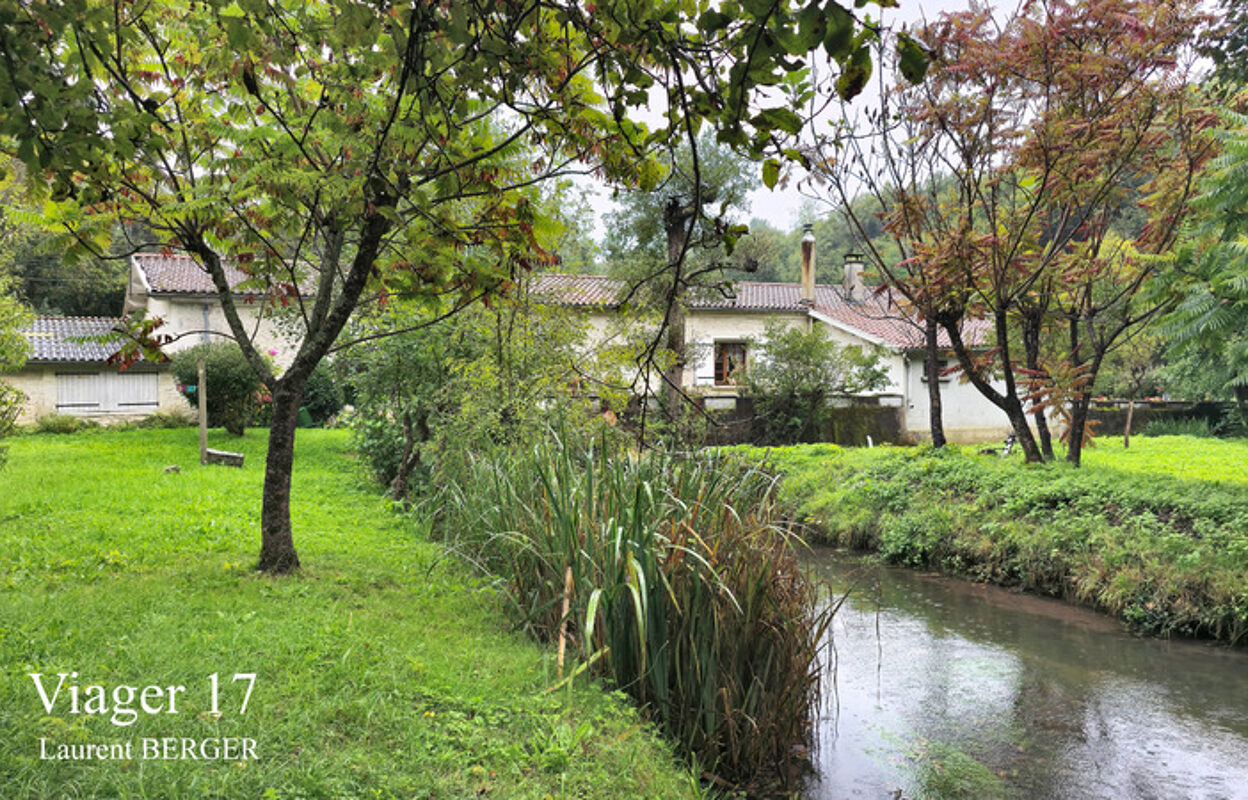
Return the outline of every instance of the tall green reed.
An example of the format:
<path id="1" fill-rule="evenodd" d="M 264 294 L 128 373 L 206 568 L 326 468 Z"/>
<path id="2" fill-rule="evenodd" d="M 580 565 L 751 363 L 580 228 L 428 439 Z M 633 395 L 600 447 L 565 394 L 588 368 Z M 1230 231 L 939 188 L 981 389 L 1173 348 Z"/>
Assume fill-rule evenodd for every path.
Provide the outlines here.
<path id="1" fill-rule="evenodd" d="M 778 523 L 774 478 L 746 465 L 711 455 L 682 458 L 656 453 L 641 455 L 554 436 L 529 451 L 467 462 L 456 479 L 446 483 L 437 529 L 503 579 L 522 626 L 539 639 L 552 640 L 564 627 L 589 670 L 626 692 L 716 780 L 758 794 L 794 788 L 803 769 L 818 686 L 818 644 L 830 615 L 817 610 L 815 592 L 795 562 L 787 530 Z M 568 618 L 562 618 L 566 571 L 571 570 L 573 587 Z"/>

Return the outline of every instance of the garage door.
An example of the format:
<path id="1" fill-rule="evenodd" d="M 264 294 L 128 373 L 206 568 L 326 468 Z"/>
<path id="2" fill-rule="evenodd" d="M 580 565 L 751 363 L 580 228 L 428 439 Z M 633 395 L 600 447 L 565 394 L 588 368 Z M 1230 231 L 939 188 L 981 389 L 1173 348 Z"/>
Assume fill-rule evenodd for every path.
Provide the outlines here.
<path id="1" fill-rule="evenodd" d="M 63 413 L 78 414 L 121 413 L 141 413 L 158 409 L 158 374 L 154 372 L 119 372 L 101 371 L 91 372 L 57 373 L 57 410 Z"/>

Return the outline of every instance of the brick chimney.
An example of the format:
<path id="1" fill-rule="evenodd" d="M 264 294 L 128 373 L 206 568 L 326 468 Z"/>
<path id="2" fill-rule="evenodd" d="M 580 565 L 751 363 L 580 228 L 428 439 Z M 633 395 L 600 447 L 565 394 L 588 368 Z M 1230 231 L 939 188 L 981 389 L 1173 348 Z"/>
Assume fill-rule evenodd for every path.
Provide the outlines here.
<path id="1" fill-rule="evenodd" d="M 812 224 L 804 225 L 805 233 L 801 241 L 801 280 L 800 303 L 805 306 L 813 306 L 815 299 L 815 255 L 814 248 L 815 240 Z"/>
<path id="2" fill-rule="evenodd" d="M 860 253 L 851 252 L 844 255 L 844 269 L 843 288 L 846 299 L 851 302 L 861 302 L 866 299 L 867 291 L 862 278 L 864 267 L 863 257 Z"/>

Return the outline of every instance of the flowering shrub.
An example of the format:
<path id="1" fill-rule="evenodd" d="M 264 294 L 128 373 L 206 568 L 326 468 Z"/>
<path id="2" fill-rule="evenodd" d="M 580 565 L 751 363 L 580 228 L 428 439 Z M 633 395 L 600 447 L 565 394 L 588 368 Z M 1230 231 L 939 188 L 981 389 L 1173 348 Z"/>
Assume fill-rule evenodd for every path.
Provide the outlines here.
<path id="1" fill-rule="evenodd" d="M 240 348 L 231 341 L 199 345 L 179 352 L 172 359 L 173 374 L 182 393 L 194 407 L 198 408 L 201 392 L 198 382 L 198 359 L 204 357 L 206 371 L 208 424 L 213 427 L 223 427 L 232 434 L 242 436 L 247 426 L 251 424 L 267 395 L 253 369 L 247 362 Z"/>

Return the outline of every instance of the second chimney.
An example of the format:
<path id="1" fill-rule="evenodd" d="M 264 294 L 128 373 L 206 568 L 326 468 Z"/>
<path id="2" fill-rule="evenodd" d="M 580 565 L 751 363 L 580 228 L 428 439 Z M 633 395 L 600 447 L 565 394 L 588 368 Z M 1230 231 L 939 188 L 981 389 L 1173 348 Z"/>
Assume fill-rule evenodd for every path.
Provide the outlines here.
<path id="1" fill-rule="evenodd" d="M 805 306 L 813 306 L 815 299 L 815 255 L 814 248 L 815 240 L 812 224 L 805 224 L 805 234 L 801 241 L 801 270 L 800 303 Z"/>
<path id="2" fill-rule="evenodd" d="M 843 288 L 847 300 L 851 302 L 861 302 L 866 298 L 867 294 L 862 278 L 864 263 L 862 254 L 850 252 L 845 254 Z"/>

